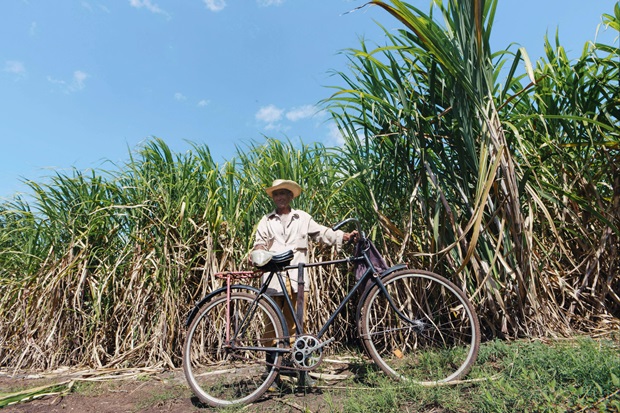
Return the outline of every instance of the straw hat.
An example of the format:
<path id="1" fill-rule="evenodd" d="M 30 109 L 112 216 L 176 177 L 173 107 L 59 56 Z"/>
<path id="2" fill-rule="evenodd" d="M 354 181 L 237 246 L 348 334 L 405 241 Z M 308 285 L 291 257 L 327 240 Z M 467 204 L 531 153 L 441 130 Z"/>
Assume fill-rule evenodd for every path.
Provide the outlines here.
<path id="1" fill-rule="evenodd" d="M 271 197 L 273 192 L 280 189 L 286 189 L 292 192 L 294 198 L 300 195 L 302 190 L 299 184 L 291 180 L 277 179 L 273 181 L 272 186 L 266 189 L 267 194 Z"/>

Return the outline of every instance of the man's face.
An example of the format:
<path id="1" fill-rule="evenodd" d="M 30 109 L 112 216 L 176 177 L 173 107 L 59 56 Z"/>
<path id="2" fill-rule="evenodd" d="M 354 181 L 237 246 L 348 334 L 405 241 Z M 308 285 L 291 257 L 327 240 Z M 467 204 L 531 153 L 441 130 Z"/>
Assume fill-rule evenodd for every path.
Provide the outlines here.
<path id="1" fill-rule="evenodd" d="M 293 198 L 293 195 L 291 191 L 284 189 L 280 189 L 282 190 L 277 190 L 272 192 L 272 198 L 277 209 L 278 208 L 284 208 L 288 207 Z"/>

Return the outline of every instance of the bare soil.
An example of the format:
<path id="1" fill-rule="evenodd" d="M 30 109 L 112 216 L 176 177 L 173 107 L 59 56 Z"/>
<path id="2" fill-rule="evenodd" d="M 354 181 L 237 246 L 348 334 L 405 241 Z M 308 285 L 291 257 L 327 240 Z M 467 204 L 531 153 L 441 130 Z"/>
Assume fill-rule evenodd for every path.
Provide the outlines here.
<path id="1" fill-rule="evenodd" d="M 24 412 L 33 413 L 55 413 L 59 412 L 100 413 L 170 412 L 174 413 L 199 412 L 214 412 L 219 410 L 202 404 L 193 394 L 187 384 L 182 369 L 172 371 L 115 373 L 84 372 L 44 374 L 10 374 L 0 371 L 0 395 L 62 383 L 61 391 L 57 390 L 48 395 L 4 407 L 2 413 Z M 350 380 L 347 385 L 343 383 L 319 381 L 314 388 L 296 388 L 292 383 L 282 386 L 282 390 L 267 393 L 261 400 L 251 405 L 237 409 L 246 412 L 310 412 L 342 411 L 339 401 L 346 396 Z"/>

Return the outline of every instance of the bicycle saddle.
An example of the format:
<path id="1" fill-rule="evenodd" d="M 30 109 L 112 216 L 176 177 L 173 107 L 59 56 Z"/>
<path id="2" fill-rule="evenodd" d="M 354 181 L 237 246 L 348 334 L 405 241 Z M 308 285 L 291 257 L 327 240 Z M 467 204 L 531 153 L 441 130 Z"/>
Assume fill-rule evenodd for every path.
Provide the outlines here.
<path id="1" fill-rule="evenodd" d="M 289 265 L 293 257 L 293 251 L 289 250 L 281 253 L 275 253 L 264 250 L 256 250 L 251 253 L 252 263 L 258 268 L 264 271 L 278 271 Z"/>

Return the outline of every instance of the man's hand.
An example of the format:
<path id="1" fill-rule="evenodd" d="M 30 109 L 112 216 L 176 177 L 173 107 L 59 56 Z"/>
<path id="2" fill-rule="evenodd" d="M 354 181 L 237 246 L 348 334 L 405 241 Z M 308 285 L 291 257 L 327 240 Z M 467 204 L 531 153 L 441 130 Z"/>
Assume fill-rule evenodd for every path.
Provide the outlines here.
<path id="1" fill-rule="evenodd" d="M 356 242 L 359 234 L 357 230 L 355 230 L 353 231 L 348 233 L 344 233 L 343 236 L 343 242 L 346 243 L 352 242 Z"/>

